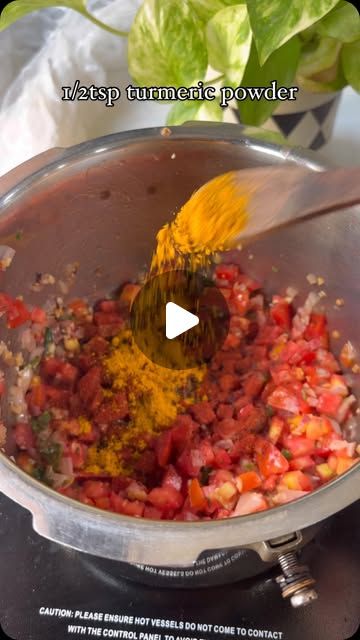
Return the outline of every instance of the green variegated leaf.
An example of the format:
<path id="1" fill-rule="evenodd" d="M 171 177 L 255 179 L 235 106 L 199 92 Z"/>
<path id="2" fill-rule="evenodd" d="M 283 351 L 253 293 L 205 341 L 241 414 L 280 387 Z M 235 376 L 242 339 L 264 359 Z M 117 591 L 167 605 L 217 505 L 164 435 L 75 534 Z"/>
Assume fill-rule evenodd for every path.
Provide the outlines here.
<path id="1" fill-rule="evenodd" d="M 212 18 L 217 12 L 226 7 L 236 5 L 242 4 L 246 2 L 246 0 L 189 0 L 191 5 L 202 20 L 206 22 Z"/>
<path id="2" fill-rule="evenodd" d="M 252 138 L 277 144 L 282 145 L 290 146 L 291 144 L 280 132 L 263 129 L 256 127 L 251 127 L 249 126 L 242 129 L 242 134 Z"/>
<path id="3" fill-rule="evenodd" d="M 87 11 L 87 4 L 86 0 L 15 0 L 6 5 L 1 14 L 0 21 L 0 31 L 5 29 L 18 20 L 31 13 L 45 8 L 54 7 L 62 7 L 72 9 L 78 12 L 98 26 L 116 35 L 124 36 L 128 35 L 125 32 L 117 30 L 99 21 Z"/>
<path id="4" fill-rule="evenodd" d="M 295 35 L 304 30 L 319 20 L 329 12 L 337 4 L 338 0 L 249 0 L 247 4 L 250 18 L 251 25 L 259 55 L 260 65 L 264 64 L 271 54 Z"/>
<path id="5" fill-rule="evenodd" d="M 302 50 L 301 58 L 298 69 L 298 76 L 310 77 L 325 70 L 329 69 L 335 65 L 338 59 L 341 47 L 341 43 L 332 38 L 326 37 L 322 37 L 311 43 Z"/>
<path id="6" fill-rule="evenodd" d="M 64 7 L 73 9 L 87 16 L 86 0 L 58 0 L 60 1 L 52 0 L 16 0 L 6 5 L 1 14 L 0 23 L 0 30 L 3 30 L 19 19 L 30 13 L 44 8 L 55 7 Z"/>
<path id="7" fill-rule="evenodd" d="M 277 50 L 269 57 L 263 66 L 260 66 L 258 54 L 254 42 L 252 45 L 249 59 L 242 82 L 242 86 L 247 87 L 264 87 L 269 86 L 272 81 L 276 80 L 279 88 L 281 86 L 290 87 L 294 79 L 296 72 L 300 55 L 300 45 L 299 38 L 296 36 Z M 251 101 L 249 97 L 243 101 L 239 101 L 238 106 L 240 114 L 241 122 L 247 125 L 258 126 L 262 124 L 268 119 L 279 104 L 278 100 L 273 100 L 269 101 L 265 99 Z"/>
<path id="8" fill-rule="evenodd" d="M 252 36 L 248 16 L 246 5 L 239 5 L 230 7 L 221 10 L 208 22 L 206 30 L 208 54 L 211 67 L 219 71 L 225 75 L 225 79 L 224 84 L 236 87 L 240 84 L 243 76 L 250 52 Z"/>
<path id="9" fill-rule="evenodd" d="M 345 77 L 348 83 L 352 86 L 354 90 L 360 93 L 360 41 L 357 42 L 345 44 L 342 50 L 342 65 Z"/>
<path id="10" fill-rule="evenodd" d="M 353 42 L 360 39 L 360 16 L 358 11 L 354 5 L 349 2 L 341 1 L 337 6 L 318 23 L 317 28 L 319 34 L 337 39 L 344 43 Z"/>
<path id="11" fill-rule="evenodd" d="M 143 86 L 190 86 L 195 82 L 204 78 L 207 67 L 207 54 L 203 24 L 191 8 L 187 0 L 145 0 L 135 18 L 130 31 L 128 46 L 128 62 L 130 74 L 137 84 Z"/>
<path id="12" fill-rule="evenodd" d="M 182 102 L 179 101 L 173 106 L 168 115 L 167 122 L 168 125 L 180 125 L 185 122 L 193 120 L 206 121 L 222 121 L 223 117 L 223 111 L 220 106 L 218 100 L 208 101 L 189 101 L 191 100 Z"/>

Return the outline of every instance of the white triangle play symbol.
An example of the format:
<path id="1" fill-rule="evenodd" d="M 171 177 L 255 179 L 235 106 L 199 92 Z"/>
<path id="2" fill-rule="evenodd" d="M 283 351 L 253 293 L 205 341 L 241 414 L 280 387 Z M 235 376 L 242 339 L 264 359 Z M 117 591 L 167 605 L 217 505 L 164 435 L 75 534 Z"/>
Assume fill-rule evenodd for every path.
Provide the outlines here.
<path id="1" fill-rule="evenodd" d="M 166 305 L 166 338 L 173 339 L 199 324 L 199 317 L 186 310 L 180 306 L 172 302 L 168 302 Z"/>

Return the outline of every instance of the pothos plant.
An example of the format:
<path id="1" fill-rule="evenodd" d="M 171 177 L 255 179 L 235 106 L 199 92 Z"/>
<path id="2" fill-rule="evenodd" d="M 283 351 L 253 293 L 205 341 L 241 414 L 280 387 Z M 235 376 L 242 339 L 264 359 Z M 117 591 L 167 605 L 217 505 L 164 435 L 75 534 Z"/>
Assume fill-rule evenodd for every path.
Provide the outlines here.
<path id="1" fill-rule="evenodd" d="M 337 92 L 348 84 L 360 93 L 360 19 L 358 11 L 352 3 L 340 0 L 143 0 L 128 34 L 98 21 L 88 10 L 86 0 L 16 0 L 7 5 L 1 14 L 0 31 L 25 15 L 42 8 L 54 6 L 71 8 L 101 27 L 120 37 L 128 37 L 128 69 L 134 83 L 142 87 L 157 86 L 194 86 L 200 80 L 216 86 L 249 87 L 265 86 L 275 79 L 280 87 L 296 85 L 310 92 Z M 216 98 L 214 101 L 180 101 L 173 104 L 168 117 L 168 124 L 180 124 L 189 119 L 221 120 L 224 113 Z M 241 121 L 245 124 L 256 126 L 263 124 L 277 107 L 276 101 L 252 101 L 248 98 L 238 103 Z"/>

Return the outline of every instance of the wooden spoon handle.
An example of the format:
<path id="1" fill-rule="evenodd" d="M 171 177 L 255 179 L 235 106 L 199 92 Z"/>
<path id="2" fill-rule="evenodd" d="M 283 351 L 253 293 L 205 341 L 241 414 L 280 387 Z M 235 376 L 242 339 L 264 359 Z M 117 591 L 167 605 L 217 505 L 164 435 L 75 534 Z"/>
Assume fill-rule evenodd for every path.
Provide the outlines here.
<path id="1" fill-rule="evenodd" d="M 270 167 L 267 173 L 265 168 L 263 184 L 258 186 L 252 193 L 250 218 L 244 236 L 256 235 L 270 229 L 279 227 L 311 217 L 360 204 L 360 167 L 338 168 L 325 171 L 310 171 L 305 168 L 287 167 Z M 262 211 L 261 216 L 256 215 L 256 211 Z"/>

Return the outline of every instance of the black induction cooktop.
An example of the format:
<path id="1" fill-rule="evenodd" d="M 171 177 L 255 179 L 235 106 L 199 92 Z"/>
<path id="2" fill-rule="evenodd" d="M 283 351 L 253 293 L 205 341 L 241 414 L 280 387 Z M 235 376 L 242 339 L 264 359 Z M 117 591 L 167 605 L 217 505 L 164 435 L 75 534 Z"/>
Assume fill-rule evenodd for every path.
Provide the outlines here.
<path id="1" fill-rule="evenodd" d="M 274 578 L 280 572 L 276 568 L 258 577 L 226 586 L 185 590 L 144 586 L 119 577 L 112 562 L 90 556 L 47 541 L 32 531 L 30 514 L 0 494 L 0 626 L 5 636 L 17 640 L 76 640 L 83 638 L 134 640 L 249 640 L 260 638 L 275 640 L 343 640 L 360 636 L 360 501 L 327 521 L 314 540 L 304 550 L 302 555 L 317 582 L 318 600 L 303 609 L 293 609 L 290 604 L 282 599 Z"/>

